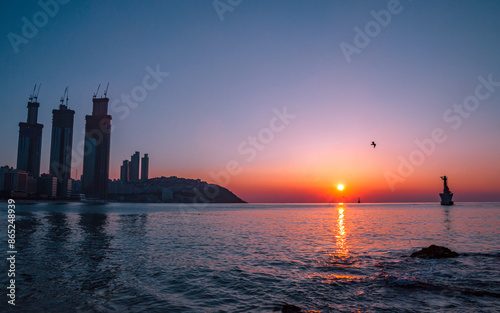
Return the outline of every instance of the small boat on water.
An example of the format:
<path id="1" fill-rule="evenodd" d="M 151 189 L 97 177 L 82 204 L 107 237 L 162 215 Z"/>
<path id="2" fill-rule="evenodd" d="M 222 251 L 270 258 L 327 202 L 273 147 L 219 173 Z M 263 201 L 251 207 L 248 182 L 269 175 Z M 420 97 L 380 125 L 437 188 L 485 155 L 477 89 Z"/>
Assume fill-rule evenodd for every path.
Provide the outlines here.
<path id="1" fill-rule="evenodd" d="M 452 200 L 453 194 L 449 189 L 448 185 L 447 184 L 447 176 L 442 176 L 441 178 L 444 182 L 444 188 L 443 193 L 441 193 L 439 194 L 441 198 L 441 205 L 453 205 L 454 203 Z"/>

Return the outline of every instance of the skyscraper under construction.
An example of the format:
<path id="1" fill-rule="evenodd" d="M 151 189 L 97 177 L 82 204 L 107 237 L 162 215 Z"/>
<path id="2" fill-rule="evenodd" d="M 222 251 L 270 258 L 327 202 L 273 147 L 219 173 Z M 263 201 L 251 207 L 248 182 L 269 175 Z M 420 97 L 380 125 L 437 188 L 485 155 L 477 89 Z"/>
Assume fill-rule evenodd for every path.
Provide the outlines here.
<path id="1" fill-rule="evenodd" d="M 57 197 L 69 197 L 71 193 L 71 170 L 72 150 L 74 117 L 75 111 L 69 109 L 68 104 L 67 87 L 61 101 L 58 111 L 57 109 L 52 110 L 53 116 L 53 120 L 51 144 L 50 161 L 49 171 L 53 176 L 57 178 Z M 64 96 L 66 96 L 66 104 L 64 104 Z"/>
<path id="2" fill-rule="evenodd" d="M 89 197 L 93 197 L 103 199 L 107 199 L 110 155 L 111 115 L 108 114 L 108 105 L 109 99 L 104 92 L 104 97 L 97 98 L 94 93 L 93 102 L 93 110 L 91 115 L 86 115 L 85 140 L 85 146 L 82 185 L 83 192 Z"/>
<path id="3" fill-rule="evenodd" d="M 38 88 L 38 92 L 36 92 L 36 84 L 34 90 L 30 96 L 27 108 L 28 108 L 28 113 L 27 122 L 19 122 L 19 129 L 18 153 L 17 158 L 17 169 L 25 171 L 30 175 L 34 177 L 39 177 L 40 171 L 41 148 L 42 142 L 42 133 L 43 125 L 38 123 L 37 123 L 39 103 L 37 100 L 40 87 Z"/>

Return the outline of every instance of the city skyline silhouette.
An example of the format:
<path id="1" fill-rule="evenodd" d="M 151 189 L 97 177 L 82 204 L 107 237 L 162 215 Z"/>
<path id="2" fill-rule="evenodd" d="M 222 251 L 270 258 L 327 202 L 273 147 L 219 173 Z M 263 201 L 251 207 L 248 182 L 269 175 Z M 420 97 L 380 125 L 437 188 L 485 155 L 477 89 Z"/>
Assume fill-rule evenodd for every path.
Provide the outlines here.
<path id="1" fill-rule="evenodd" d="M 157 2 L 155 6 L 142 6 L 134 2 L 61 4 L 53 16 L 29 38 L 23 35 L 25 21 L 32 23 L 34 14 L 45 9 L 34 2 L 28 5 L 8 4 L 1 25 L 6 34 L 1 44 L 3 78 L 0 90 L 4 96 L 1 114 L 2 165 L 16 166 L 18 123 L 25 119 L 27 99 L 33 85 L 41 83 L 39 121 L 47 127 L 66 85 L 70 87 L 69 106 L 75 112 L 74 145 L 84 141 L 85 116 L 92 111 L 91 98 L 99 84 L 109 83 L 109 110 L 113 118 L 109 179 L 119 179 L 121 162 L 135 151 L 145 151 L 153 158 L 149 168 L 149 177 L 174 176 L 198 179 L 214 183 L 225 182 L 228 163 L 232 172 L 227 187 L 245 200 L 253 202 L 327 202 L 340 196 L 334 187 L 341 183 L 347 187 L 341 195 L 354 202 L 358 197 L 369 202 L 406 201 L 437 201 L 441 175 L 450 176 L 457 201 L 498 201 L 500 177 L 492 174 L 500 170 L 497 142 L 500 131 L 496 118 L 500 115 L 499 94 L 500 69 L 497 60 L 500 45 L 498 39 L 497 3 L 438 3 L 430 12 L 424 4 L 407 1 L 374 4 L 366 3 L 337 5 L 327 2 L 310 5 L 298 3 L 281 6 L 265 2 L 243 3 L 226 12 L 215 10 L 211 2 L 195 1 L 189 4 Z M 50 131 L 46 127 L 42 136 L 41 173 L 49 173 Z M 270 122 L 277 116 L 275 111 L 296 116 L 273 131 Z M 84 173 L 82 162 L 71 170 L 72 179 Z M 27 42 L 13 42 L 11 33 L 25 37 Z M 373 140 L 378 144 L 376 150 L 368 144 Z"/>

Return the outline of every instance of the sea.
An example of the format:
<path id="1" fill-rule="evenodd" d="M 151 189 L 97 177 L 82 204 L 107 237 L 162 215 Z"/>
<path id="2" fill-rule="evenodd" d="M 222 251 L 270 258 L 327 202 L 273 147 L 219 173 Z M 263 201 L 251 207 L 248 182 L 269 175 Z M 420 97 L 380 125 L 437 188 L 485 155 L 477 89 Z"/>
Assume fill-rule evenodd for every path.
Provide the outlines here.
<path id="1" fill-rule="evenodd" d="M 305 312 L 500 312 L 500 203 L 457 203 L 453 206 L 442 206 L 437 203 L 345 204 L 169 204 L 111 203 L 103 204 L 63 203 L 15 204 L 15 306 L 11 304 L 9 270 L 11 265 L 7 233 L 8 227 L 7 202 L 4 202 L 0 224 L 1 255 L 0 268 L 0 312 L 281 312 L 285 304 L 293 305 Z M 445 246 L 461 254 L 456 259 L 425 259 L 411 258 L 410 253 L 433 244 Z"/>

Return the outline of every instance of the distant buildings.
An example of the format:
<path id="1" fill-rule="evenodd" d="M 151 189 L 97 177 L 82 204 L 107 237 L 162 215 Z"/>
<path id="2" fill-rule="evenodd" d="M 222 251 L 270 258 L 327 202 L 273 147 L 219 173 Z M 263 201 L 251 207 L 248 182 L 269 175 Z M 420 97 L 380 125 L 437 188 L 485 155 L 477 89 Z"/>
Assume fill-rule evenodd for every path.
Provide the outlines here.
<path id="1" fill-rule="evenodd" d="M 42 174 L 38 179 L 38 194 L 43 197 L 51 199 L 56 198 L 57 194 L 58 179 L 52 175 L 50 174 Z"/>
<path id="2" fill-rule="evenodd" d="M 85 152 L 83 166 L 83 177 L 82 185 L 83 191 L 87 196 L 96 197 L 103 199 L 107 199 L 108 187 L 109 167 L 110 153 L 111 115 L 108 115 L 108 107 L 109 97 L 97 98 L 94 94 L 92 115 L 86 115 L 85 142 Z"/>
<path id="3" fill-rule="evenodd" d="M 17 167 L 18 170 L 26 171 L 30 175 L 34 177 L 38 177 L 40 173 L 41 145 L 42 143 L 42 133 L 43 125 L 38 123 L 37 124 L 38 110 L 40 105 L 37 101 L 37 95 L 33 94 L 29 97 L 28 108 L 28 115 L 26 124 L 23 122 L 19 123 L 19 139 L 18 144 Z"/>
<path id="4" fill-rule="evenodd" d="M 91 115 L 86 115 L 86 121 L 83 160 L 83 173 L 80 180 L 71 180 L 73 141 L 73 131 L 75 111 L 68 108 L 67 88 L 58 109 L 52 110 L 52 126 L 49 169 L 49 173 L 40 175 L 40 167 L 43 124 L 38 123 L 38 109 L 40 105 L 35 87 L 33 93 L 29 96 L 27 121 L 19 123 L 19 137 L 17 161 L 17 170 L 7 166 L 0 167 L 0 196 L 5 197 L 40 199 L 73 199 L 94 198 L 107 199 L 110 187 L 113 194 L 135 194 L 144 192 L 138 186 L 147 184 L 149 180 L 149 157 L 147 153 L 141 158 L 138 150 L 131 156 L 131 160 L 124 160 L 120 170 L 120 181 L 113 182 L 109 180 L 111 122 L 112 117 L 108 113 L 109 98 L 106 97 L 107 89 L 103 97 L 97 98 L 95 93 L 92 100 L 93 106 Z M 159 197 L 154 196 L 148 200 L 154 200 Z M 149 186 L 145 192 L 150 192 Z M 66 95 L 66 103 L 63 102 Z"/>
<path id="5" fill-rule="evenodd" d="M 10 168 L 7 166 L 2 166 L 0 169 L 0 195 L 4 197 L 28 197 L 29 195 L 33 195 L 37 193 L 37 179 L 30 176 L 28 176 L 27 172 Z"/>
<path id="6" fill-rule="evenodd" d="M 149 159 L 148 154 L 145 154 L 143 158 L 141 160 L 141 180 L 143 181 L 147 181 L 148 179 L 149 161 Z"/>
<path id="7" fill-rule="evenodd" d="M 127 182 L 129 181 L 129 177 L 130 161 L 126 160 L 124 160 L 122 165 L 120 169 L 120 180 L 123 182 Z"/>
<path id="8" fill-rule="evenodd" d="M 131 157 L 131 161 L 125 160 L 120 168 L 120 182 L 139 182 L 139 176 L 141 181 L 147 181 L 149 178 L 149 159 L 148 154 L 145 154 L 144 157 L 140 158 L 140 152 L 136 151 Z"/>
<path id="9" fill-rule="evenodd" d="M 15 170 L 6 166 L 2 166 L 0 169 L 0 189 L 2 192 L 7 191 L 18 191 L 25 192 L 27 189 L 27 172 L 19 170 Z"/>
<path id="10" fill-rule="evenodd" d="M 139 166 L 140 158 L 140 154 L 137 150 L 131 157 L 129 175 L 129 181 L 133 181 L 134 182 L 139 180 L 139 171 L 140 167 Z"/>
<path id="11" fill-rule="evenodd" d="M 68 109 L 68 106 L 63 104 L 64 99 L 61 99 L 61 103 L 58 110 L 56 109 L 52 110 L 53 116 L 53 121 L 51 147 L 50 158 L 50 166 L 49 170 L 50 174 L 57 178 L 57 196 L 63 198 L 69 197 L 71 194 L 71 170 L 72 150 L 74 117 L 75 111 Z"/>

